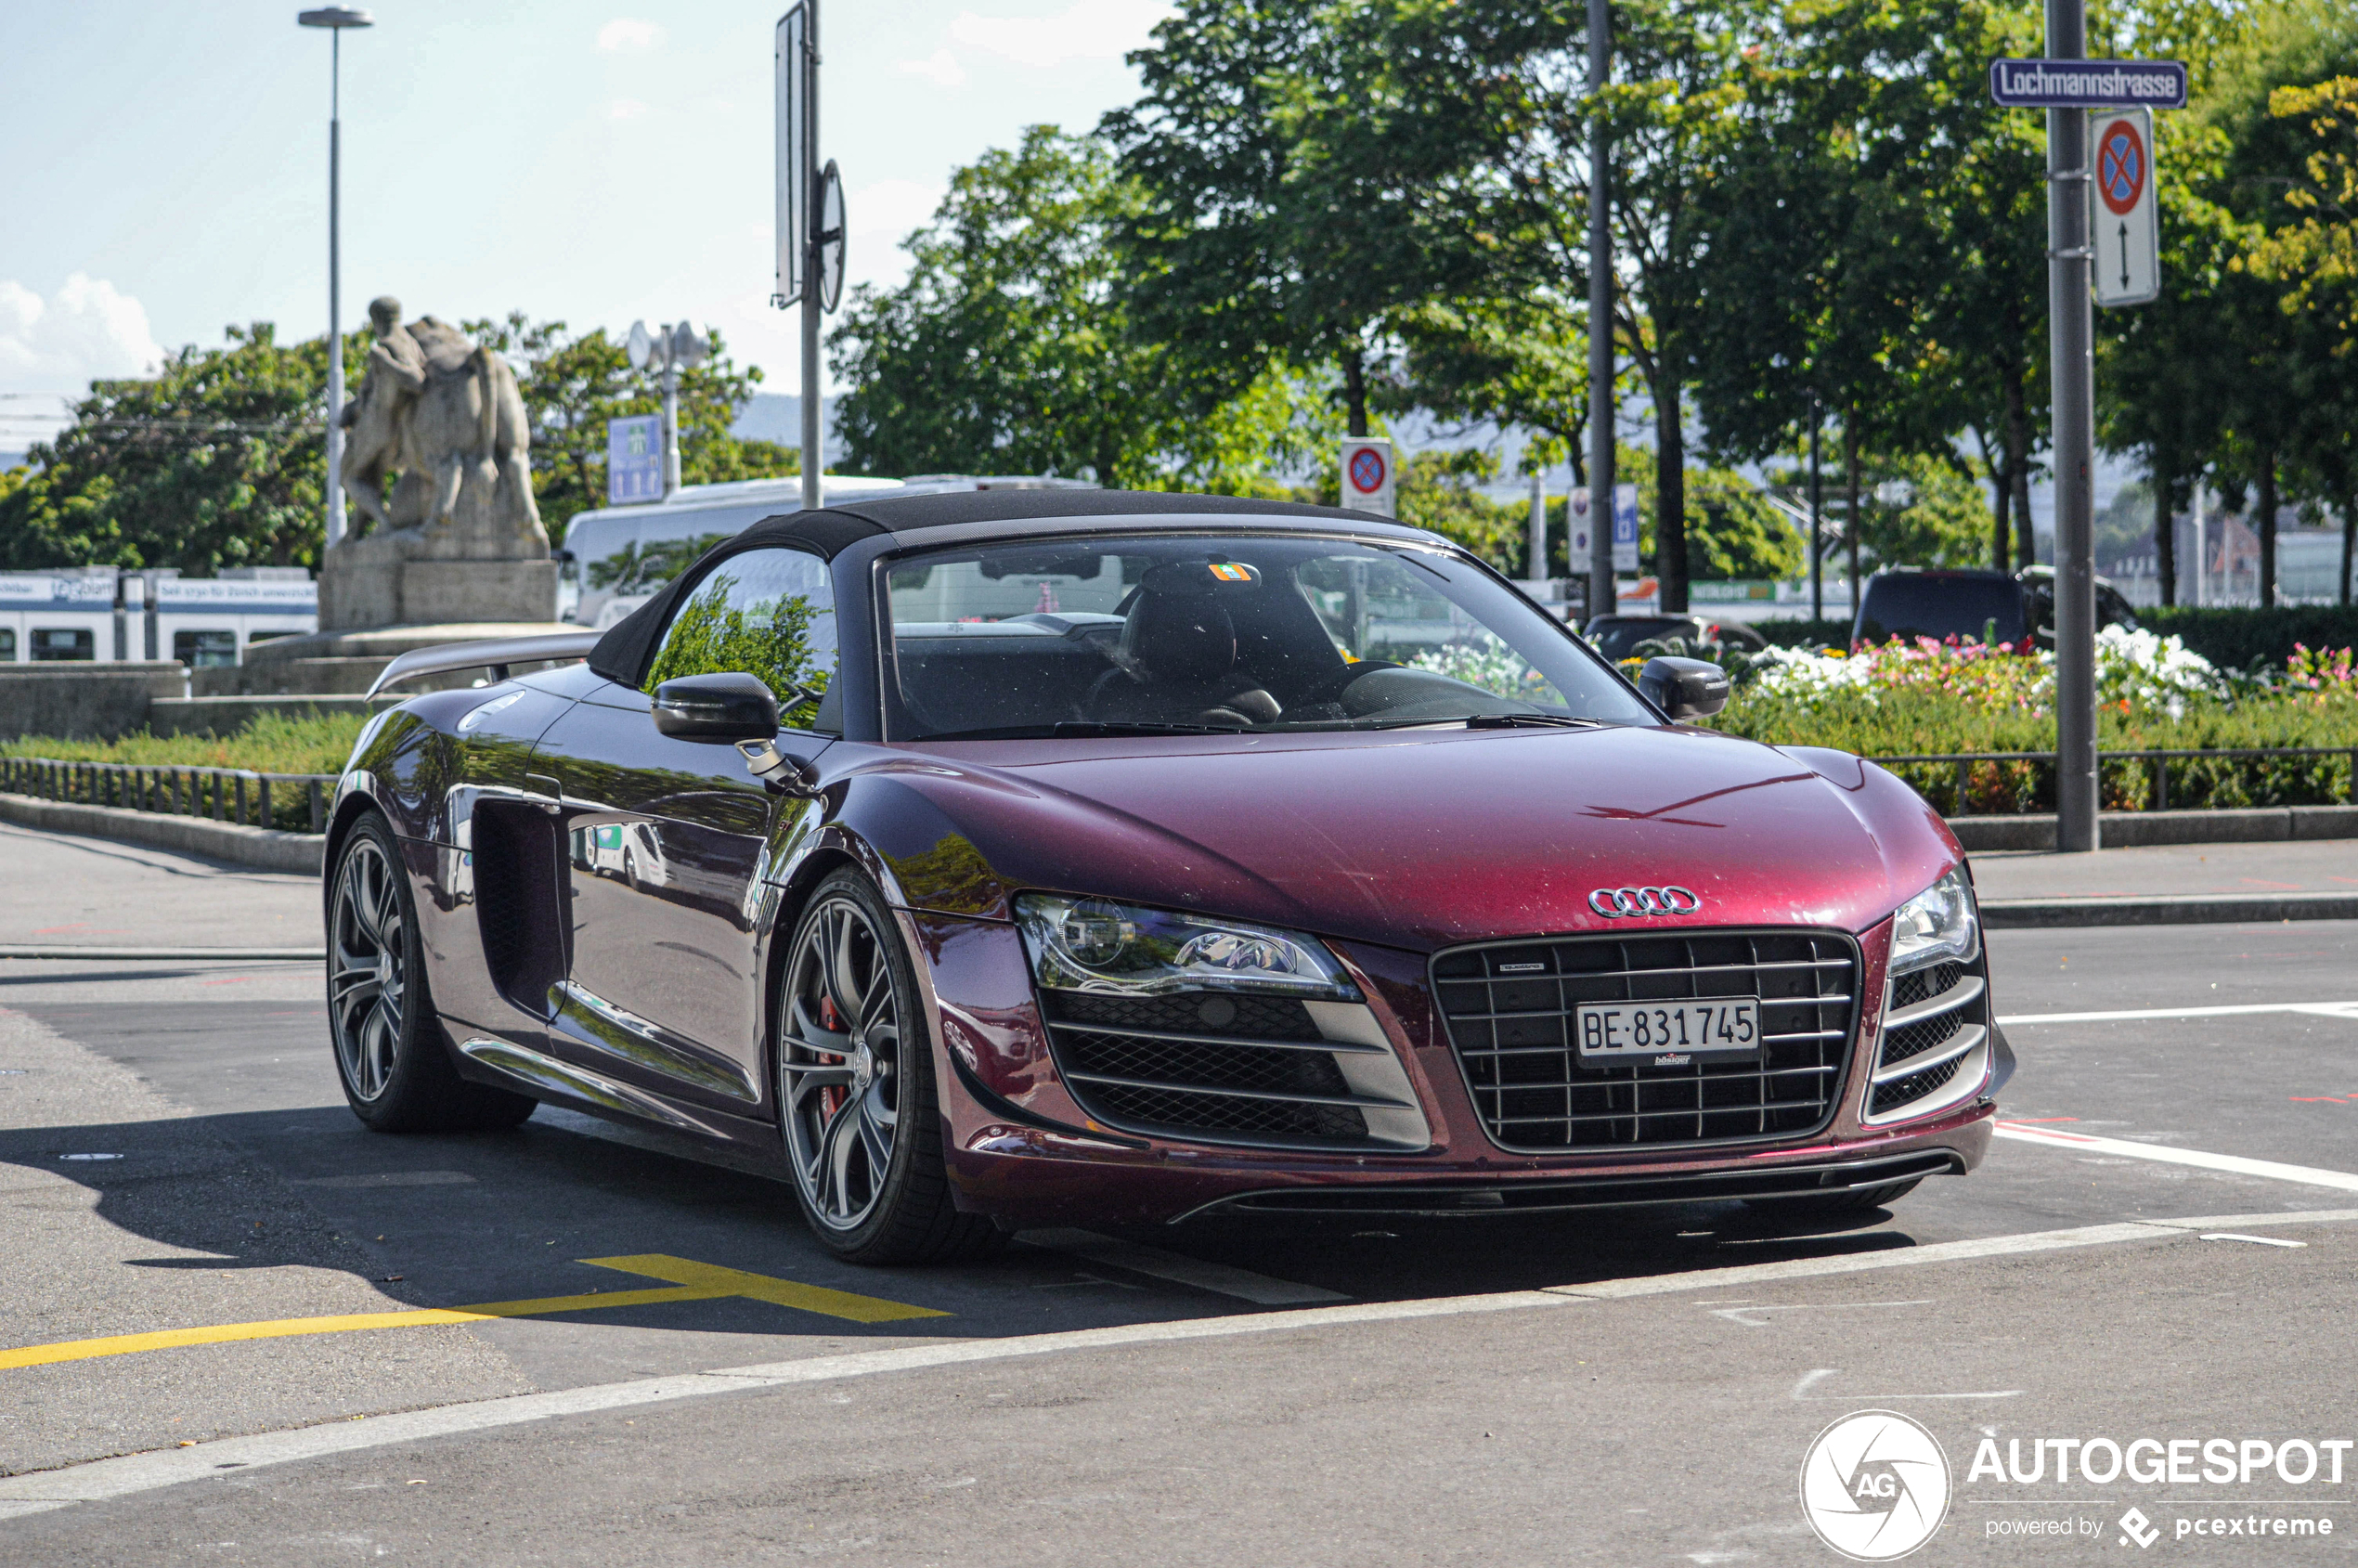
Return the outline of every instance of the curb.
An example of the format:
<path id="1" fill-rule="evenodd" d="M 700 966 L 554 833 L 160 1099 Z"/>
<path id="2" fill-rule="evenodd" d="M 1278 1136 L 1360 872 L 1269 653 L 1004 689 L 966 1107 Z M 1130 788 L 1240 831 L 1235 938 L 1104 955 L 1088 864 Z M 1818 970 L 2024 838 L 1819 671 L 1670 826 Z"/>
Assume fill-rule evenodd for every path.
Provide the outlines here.
<path id="1" fill-rule="evenodd" d="M 326 837 L 187 816 L 138 811 L 120 808 L 47 801 L 14 794 L 0 794 L 0 821 L 42 830 L 138 843 L 270 871 L 318 876 Z"/>
<path id="2" fill-rule="evenodd" d="M 1990 929 L 2105 927 L 2358 919 L 2358 894 L 2300 894 L 1994 900 L 1979 905 L 1984 926 Z"/>
<path id="3" fill-rule="evenodd" d="M 0 959 L 160 961 L 317 962 L 326 958 L 325 949 L 249 949 L 220 947 L 157 948 L 0 944 Z"/>
<path id="4" fill-rule="evenodd" d="M 2099 818 L 2099 843 L 2105 849 L 2206 843 L 2303 841 L 2358 837 L 2358 806 L 2339 805 L 2149 812 L 2103 812 Z M 2055 816 L 2050 812 L 2017 815 L 1982 815 L 1943 819 L 1968 853 L 2020 850 L 2054 852 L 2055 844 Z"/>

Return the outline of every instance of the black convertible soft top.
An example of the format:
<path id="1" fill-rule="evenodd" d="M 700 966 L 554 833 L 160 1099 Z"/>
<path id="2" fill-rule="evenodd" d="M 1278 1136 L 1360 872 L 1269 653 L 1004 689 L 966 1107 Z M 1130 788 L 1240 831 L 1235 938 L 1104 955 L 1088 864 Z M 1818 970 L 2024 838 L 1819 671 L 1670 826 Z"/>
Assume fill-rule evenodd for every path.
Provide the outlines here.
<path id="1" fill-rule="evenodd" d="M 718 564 L 748 550 L 782 546 L 810 550 L 828 561 L 862 539 L 882 534 L 982 522 L 1175 514 L 1250 514 L 1327 518 L 1364 524 L 1383 519 L 1337 508 L 1188 493 L 1070 489 L 1046 490 L 995 489 L 872 498 L 818 510 L 784 513 L 759 521 L 712 549 L 602 636 L 587 661 L 593 672 L 635 688 L 654 654 L 656 639 L 677 603 Z"/>

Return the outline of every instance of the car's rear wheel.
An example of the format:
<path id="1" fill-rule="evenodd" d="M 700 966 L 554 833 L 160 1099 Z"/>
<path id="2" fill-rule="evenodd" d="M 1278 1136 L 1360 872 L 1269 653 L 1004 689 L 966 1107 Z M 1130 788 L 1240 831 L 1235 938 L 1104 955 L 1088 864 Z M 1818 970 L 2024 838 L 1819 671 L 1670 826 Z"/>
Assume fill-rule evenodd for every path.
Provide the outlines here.
<path id="1" fill-rule="evenodd" d="M 928 1043 L 914 976 L 888 907 L 864 875 L 846 869 L 831 875 L 814 890 L 790 941 L 776 1010 L 778 1095 L 784 1133 L 801 1210 L 820 1242 L 840 1257 L 864 1263 L 913 1263 L 972 1254 L 995 1245 L 998 1234 L 988 1219 L 956 1211 L 946 1173 Z"/>
<path id="2" fill-rule="evenodd" d="M 538 1102 L 529 1097 L 464 1081 L 451 1063 L 428 993 L 413 898 L 391 826 L 372 812 L 357 821 L 340 849 L 330 886 L 327 980 L 329 1023 L 338 1073 L 353 1112 L 369 1127 L 385 1133 L 474 1130 L 514 1126 L 532 1115 Z"/>

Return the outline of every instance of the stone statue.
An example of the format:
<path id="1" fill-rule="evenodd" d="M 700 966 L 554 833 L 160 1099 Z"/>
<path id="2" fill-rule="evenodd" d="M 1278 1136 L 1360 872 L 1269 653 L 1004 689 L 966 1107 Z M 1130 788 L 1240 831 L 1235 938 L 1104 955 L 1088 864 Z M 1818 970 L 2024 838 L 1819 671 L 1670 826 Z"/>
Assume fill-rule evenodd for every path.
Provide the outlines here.
<path id="1" fill-rule="evenodd" d="M 404 325 L 397 300 L 382 296 L 369 306 L 373 338 L 359 395 L 342 412 L 348 438 L 337 478 L 355 507 L 354 530 L 321 560 L 318 611 L 322 633 L 392 627 L 543 626 L 555 618 L 557 573 L 530 484 L 528 420 L 514 374 L 504 359 L 431 315 Z"/>
<path id="2" fill-rule="evenodd" d="M 356 509 L 382 530 L 421 532 L 403 556 L 413 559 L 540 559 L 549 550 L 530 484 L 528 419 L 512 369 L 502 358 L 431 315 L 403 326 L 398 301 L 387 296 L 371 302 L 369 312 L 374 337 L 359 395 L 343 412 L 348 435 L 340 478 Z M 389 505 L 383 495 L 384 480 L 397 473 Z"/>

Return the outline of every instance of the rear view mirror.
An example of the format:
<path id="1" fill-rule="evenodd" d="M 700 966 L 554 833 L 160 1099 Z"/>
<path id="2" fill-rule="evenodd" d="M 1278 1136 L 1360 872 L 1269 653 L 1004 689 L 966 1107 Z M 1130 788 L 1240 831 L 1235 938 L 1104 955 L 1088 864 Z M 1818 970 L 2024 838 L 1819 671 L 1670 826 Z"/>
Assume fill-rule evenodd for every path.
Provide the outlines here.
<path id="1" fill-rule="evenodd" d="M 678 739 L 728 743 L 750 739 L 774 739 L 779 728 L 779 701 L 767 685 L 754 675 L 734 672 L 683 677 L 663 682 L 656 690 L 652 709 L 654 725 L 661 733 Z"/>
<path id="2" fill-rule="evenodd" d="M 1727 673 L 1717 665 L 1709 661 L 1670 656 L 1658 656 L 1649 659 L 1639 674 L 1637 684 L 1641 693 L 1675 722 L 1715 715 L 1726 706 L 1731 689 Z"/>

